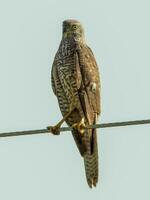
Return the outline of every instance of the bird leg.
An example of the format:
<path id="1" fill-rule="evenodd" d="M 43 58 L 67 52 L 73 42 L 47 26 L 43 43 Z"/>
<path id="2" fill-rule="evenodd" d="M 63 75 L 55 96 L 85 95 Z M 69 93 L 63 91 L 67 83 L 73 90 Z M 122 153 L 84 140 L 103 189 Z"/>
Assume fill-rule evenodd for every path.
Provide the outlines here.
<path id="1" fill-rule="evenodd" d="M 64 121 L 67 119 L 74 109 L 70 111 L 62 118 L 64 119 L 62 119 L 54 126 L 48 126 L 47 128 L 51 133 L 55 135 L 59 135 L 60 134 L 59 130 Z"/>
<path id="2" fill-rule="evenodd" d="M 79 122 L 72 125 L 72 128 L 76 129 L 80 134 L 81 132 L 81 135 L 83 135 L 85 131 L 85 126 L 86 128 L 85 124 L 85 120 L 83 117 Z"/>
<path id="3" fill-rule="evenodd" d="M 60 134 L 60 130 L 59 132 L 61 126 L 65 120 L 69 117 L 71 113 L 75 110 L 76 106 L 74 106 L 74 101 L 73 101 L 70 106 L 69 112 L 64 115 L 63 119 L 62 119 L 54 126 L 48 126 L 47 128 L 51 133 L 55 135 L 59 135 Z"/>

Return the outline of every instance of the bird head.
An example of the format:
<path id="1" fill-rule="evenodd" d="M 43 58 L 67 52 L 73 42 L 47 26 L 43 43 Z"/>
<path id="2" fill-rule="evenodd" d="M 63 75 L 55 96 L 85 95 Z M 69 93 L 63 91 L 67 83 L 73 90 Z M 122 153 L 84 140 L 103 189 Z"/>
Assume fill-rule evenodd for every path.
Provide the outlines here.
<path id="1" fill-rule="evenodd" d="M 63 21 L 63 38 L 72 38 L 76 41 L 79 42 L 83 42 L 84 40 L 84 31 L 82 26 L 80 22 L 76 20 L 71 19 Z"/>

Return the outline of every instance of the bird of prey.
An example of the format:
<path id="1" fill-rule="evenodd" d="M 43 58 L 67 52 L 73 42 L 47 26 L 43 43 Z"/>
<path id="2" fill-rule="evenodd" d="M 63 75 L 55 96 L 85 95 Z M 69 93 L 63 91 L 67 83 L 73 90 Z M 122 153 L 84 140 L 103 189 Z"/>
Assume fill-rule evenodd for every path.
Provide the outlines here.
<path id="1" fill-rule="evenodd" d="M 98 67 L 94 56 L 92 51 L 86 43 L 84 35 L 84 30 L 80 22 L 72 19 L 67 20 L 63 21 L 63 30 L 62 39 L 58 50 L 55 56 L 54 61 L 52 66 L 51 77 L 52 89 L 58 100 L 59 105 L 63 118 L 57 125 L 52 127 L 47 128 L 54 134 L 59 134 L 60 127 L 64 121 L 73 128 L 72 130 L 72 134 L 80 153 L 84 160 L 85 169 L 87 182 L 90 188 L 97 185 L 98 179 L 98 153 L 97 140 L 96 129 L 84 129 L 88 125 L 92 125 L 96 124 L 99 115 L 101 111 L 100 108 L 100 80 Z"/>

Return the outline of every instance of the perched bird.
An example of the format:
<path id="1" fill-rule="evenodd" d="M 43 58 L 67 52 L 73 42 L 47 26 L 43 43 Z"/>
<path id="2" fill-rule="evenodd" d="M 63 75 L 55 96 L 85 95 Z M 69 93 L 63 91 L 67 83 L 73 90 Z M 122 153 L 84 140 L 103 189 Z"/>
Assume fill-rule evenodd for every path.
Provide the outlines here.
<path id="1" fill-rule="evenodd" d="M 86 45 L 84 34 L 84 30 L 80 22 L 72 19 L 63 21 L 63 30 L 62 39 L 58 50 L 55 56 L 54 61 L 52 66 L 51 77 L 52 89 L 58 100 L 59 105 L 63 118 L 57 125 L 52 127 L 48 127 L 53 134 L 59 134 L 60 127 L 65 120 L 69 126 L 73 127 L 72 134 L 76 143 L 80 153 L 84 160 L 85 169 L 87 182 L 89 187 L 96 186 L 98 179 L 98 153 L 97 140 L 96 129 L 85 129 L 86 126 L 96 124 L 98 116 L 100 115 L 100 83 L 99 72 L 97 64 L 91 49 Z"/>

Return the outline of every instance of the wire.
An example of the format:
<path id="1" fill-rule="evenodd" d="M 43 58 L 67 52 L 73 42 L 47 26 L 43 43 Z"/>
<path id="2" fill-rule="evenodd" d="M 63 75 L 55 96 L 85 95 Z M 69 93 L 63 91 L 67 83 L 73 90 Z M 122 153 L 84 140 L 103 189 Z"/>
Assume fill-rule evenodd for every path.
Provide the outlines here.
<path id="1" fill-rule="evenodd" d="M 146 119 L 148 120 L 143 120 L 127 121 L 119 122 L 107 123 L 91 125 L 87 126 L 86 129 L 97 128 L 104 128 L 119 127 L 126 126 L 135 125 L 150 124 L 150 119 Z M 32 135 L 44 133 L 49 133 L 51 132 L 47 129 L 38 129 L 36 130 L 19 131 L 11 132 L 6 132 L 0 133 L 0 137 L 10 137 L 15 136 Z M 60 132 L 63 132 L 70 131 L 73 129 L 70 127 L 62 127 L 61 129 L 60 127 Z"/>

